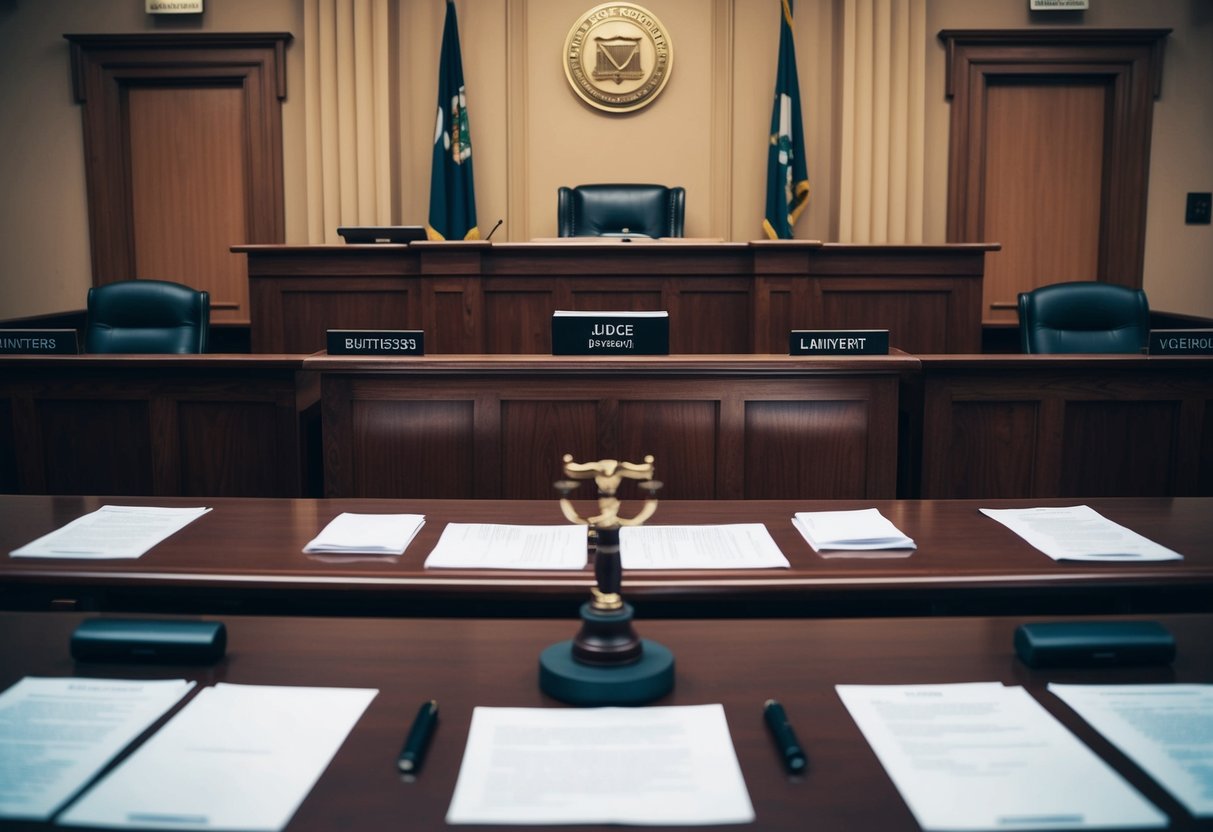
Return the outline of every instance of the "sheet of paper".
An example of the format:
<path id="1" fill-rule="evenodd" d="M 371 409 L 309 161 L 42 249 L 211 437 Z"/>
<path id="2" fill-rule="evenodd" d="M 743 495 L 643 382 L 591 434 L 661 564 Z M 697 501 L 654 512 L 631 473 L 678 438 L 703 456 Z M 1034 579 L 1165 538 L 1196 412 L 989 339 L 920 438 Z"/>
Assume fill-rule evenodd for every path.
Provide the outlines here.
<path id="1" fill-rule="evenodd" d="M 1041 507 L 1021 509 L 979 509 L 984 514 L 1006 526 L 1034 547 L 1056 560 L 1105 561 L 1161 561 L 1182 559 L 1182 555 L 1164 547 L 1127 528 L 1109 520 L 1086 505 L 1069 507 Z"/>
<path id="2" fill-rule="evenodd" d="M 137 558 L 171 535 L 212 509 L 208 508 L 178 508 L 106 505 L 11 552 L 11 556 L 24 557 L 103 559 Z"/>
<path id="3" fill-rule="evenodd" d="M 587 530 L 585 526 L 568 524 L 548 526 L 448 523 L 434 548 L 425 561 L 426 568 L 476 568 L 499 569 L 570 570 L 584 569 L 587 562 Z"/>
<path id="4" fill-rule="evenodd" d="M 748 823 L 755 817 L 721 705 L 671 707 L 571 709 L 475 708 L 463 761 L 446 819 L 448 823 L 566 824 L 589 823 L 658 824 L 662 825 Z"/>
<path id="5" fill-rule="evenodd" d="M 136 681 L 88 678 L 49 678 L 27 677 L 0 694 L 0 818 L 45 820 L 131 742 L 173 706 L 195 685 L 185 680 Z"/>
<path id="6" fill-rule="evenodd" d="M 807 512 L 797 512 L 793 518 L 793 524 L 815 551 L 844 550 L 912 550 L 916 548 L 915 542 L 903 533 L 876 508 L 868 509 Z"/>
<path id="7" fill-rule="evenodd" d="M 624 527 L 620 529 L 620 550 L 621 564 L 624 569 L 734 569 L 790 567 L 788 560 L 779 549 L 762 523 L 697 526 L 655 526 Z"/>
<path id="8" fill-rule="evenodd" d="M 425 523 L 425 515 L 409 514 L 360 514 L 347 512 L 338 515 L 312 540 L 303 549 L 304 553 L 402 554 Z"/>
<path id="9" fill-rule="evenodd" d="M 280 830 L 287 824 L 378 690 L 234 685 L 223 683 L 203 690 L 169 722 L 58 818 L 59 824 L 127 828 L 238 830 Z"/>
<path id="10" fill-rule="evenodd" d="M 1064 701 L 1093 727 L 1175 797 L 1194 817 L 1213 817 L 1213 684 L 1073 685 L 1051 684 L 1047 688 Z"/>
<path id="11" fill-rule="evenodd" d="M 1056 720 L 1022 688 L 990 683 L 948 685 L 864 686 L 840 685 L 835 688 L 916 819 L 925 830 L 991 830 L 1119 828 L 1163 828 L 1169 819 Z"/>

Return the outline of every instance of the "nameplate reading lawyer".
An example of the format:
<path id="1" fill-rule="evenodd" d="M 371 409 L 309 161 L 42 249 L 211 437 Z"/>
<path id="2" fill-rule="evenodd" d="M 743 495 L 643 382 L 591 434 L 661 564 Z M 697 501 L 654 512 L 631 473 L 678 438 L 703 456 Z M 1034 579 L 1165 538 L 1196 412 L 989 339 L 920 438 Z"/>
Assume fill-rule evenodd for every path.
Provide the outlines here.
<path id="1" fill-rule="evenodd" d="M 887 355 L 889 350 L 889 337 L 888 330 L 792 330 L 790 334 L 789 355 Z"/>
<path id="2" fill-rule="evenodd" d="M 552 317 L 552 335 L 553 355 L 669 355 L 669 324 L 668 313 L 664 311 L 617 312 L 613 311 L 565 311 L 557 310 Z"/>
<path id="3" fill-rule="evenodd" d="M 420 330 L 327 330 L 327 351 L 329 355 L 376 355 L 419 356 L 424 355 L 424 332 Z"/>
<path id="4" fill-rule="evenodd" d="M 2 329 L 0 333 L 0 354 L 79 354 L 76 329 Z"/>
<path id="5" fill-rule="evenodd" d="M 1161 329 L 1149 331 L 1149 355 L 1213 355 L 1213 329 Z"/>

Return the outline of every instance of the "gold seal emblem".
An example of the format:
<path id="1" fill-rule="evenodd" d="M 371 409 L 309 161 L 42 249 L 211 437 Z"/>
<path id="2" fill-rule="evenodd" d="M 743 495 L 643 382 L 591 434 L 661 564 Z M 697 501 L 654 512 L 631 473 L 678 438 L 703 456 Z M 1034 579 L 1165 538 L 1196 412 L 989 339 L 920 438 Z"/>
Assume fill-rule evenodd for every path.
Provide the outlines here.
<path id="1" fill-rule="evenodd" d="M 651 103 L 663 89 L 669 78 L 673 62 L 673 46 L 666 29 L 652 13 L 640 6 L 630 3 L 607 3 L 595 7 L 581 16 L 570 29 L 565 43 L 563 61 L 565 74 L 574 91 L 588 104 L 607 112 L 628 112 L 637 110 Z"/>

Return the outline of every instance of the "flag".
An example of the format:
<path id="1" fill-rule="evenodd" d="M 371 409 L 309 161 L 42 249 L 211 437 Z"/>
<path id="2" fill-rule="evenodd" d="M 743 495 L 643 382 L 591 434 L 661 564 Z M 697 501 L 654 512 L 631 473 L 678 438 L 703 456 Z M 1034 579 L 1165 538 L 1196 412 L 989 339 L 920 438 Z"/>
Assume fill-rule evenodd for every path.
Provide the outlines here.
<path id="1" fill-rule="evenodd" d="M 452 0 L 447 0 L 445 22 L 440 56 L 437 110 L 433 150 L 429 215 L 426 235 L 433 240 L 480 239 L 476 216 L 471 144 L 456 13 Z"/>
<path id="2" fill-rule="evenodd" d="M 769 142 L 766 208 L 763 227 L 769 239 L 793 238 L 792 227 L 808 203 L 810 190 L 805 153 L 799 88 L 792 28 L 792 0 L 781 0 L 781 18 L 777 73 Z"/>

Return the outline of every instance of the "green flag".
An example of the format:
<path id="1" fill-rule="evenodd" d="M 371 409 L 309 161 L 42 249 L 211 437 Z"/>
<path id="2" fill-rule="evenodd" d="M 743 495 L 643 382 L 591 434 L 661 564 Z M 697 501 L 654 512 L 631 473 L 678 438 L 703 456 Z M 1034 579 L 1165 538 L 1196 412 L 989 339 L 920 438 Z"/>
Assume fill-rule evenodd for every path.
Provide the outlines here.
<path id="1" fill-rule="evenodd" d="M 781 15 L 778 63 L 769 141 L 766 209 L 763 227 L 769 239 L 793 238 L 792 227 L 808 203 L 810 190 L 805 153 L 799 88 L 792 28 L 792 0 L 781 0 Z"/>
<path id="2" fill-rule="evenodd" d="M 430 239 L 440 240 L 479 239 L 476 216 L 471 144 L 456 13 L 452 0 L 447 0 L 445 21 L 440 59 L 437 110 L 432 162 L 430 201 L 427 234 Z"/>

